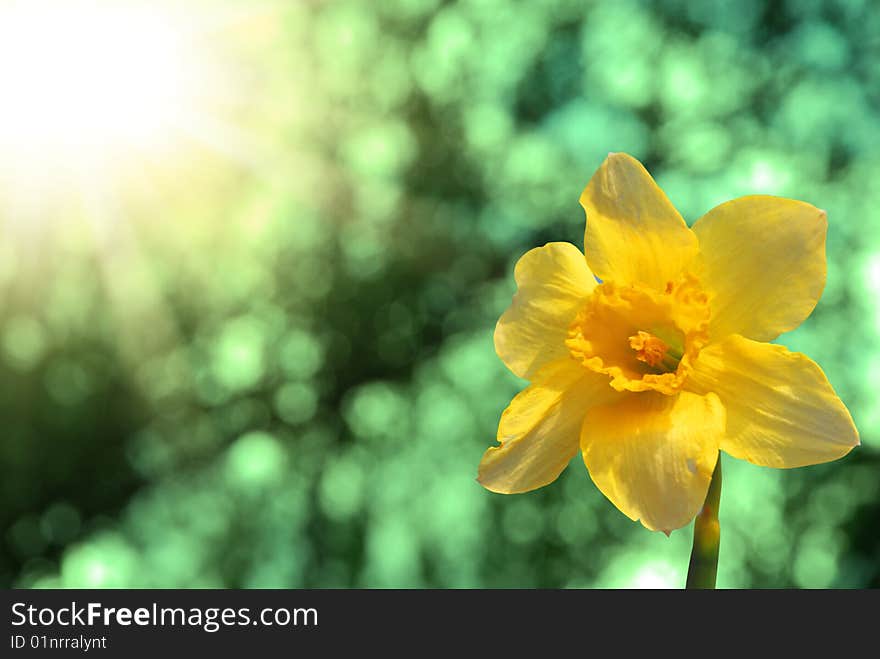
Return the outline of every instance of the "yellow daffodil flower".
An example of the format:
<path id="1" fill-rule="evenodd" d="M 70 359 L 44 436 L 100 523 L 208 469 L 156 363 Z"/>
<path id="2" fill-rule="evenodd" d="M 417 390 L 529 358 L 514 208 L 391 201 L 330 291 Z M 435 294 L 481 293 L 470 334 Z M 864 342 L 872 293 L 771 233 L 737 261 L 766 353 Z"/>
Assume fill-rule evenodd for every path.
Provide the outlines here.
<path id="1" fill-rule="evenodd" d="M 554 482 L 579 449 L 593 482 L 618 509 L 651 530 L 670 531 L 690 523 L 703 504 L 720 450 L 758 465 L 784 469 L 826 462 L 845 456 L 860 441 L 851 416 L 816 362 L 768 341 L 796 327 L 814 310 L 826 279 L 825 241 L 827 228 L 826 213 L 804 202 L 769 196 L 746 196 L 717 206 L 689 227 L 639 161 L 625 154 L 609 154 L 579 198 L 586 213 L 585 254 L 569 243 L 555 242 L 525 253 L 514 268 L 518 291 L 497 324 L 494 339 L 497 354 L 514 374 L 530 381 L 503 412 L 496 436 L 501 445 L 486 450 L 479 467 L 478 482 L 493 492 L 518 494 Z"/>

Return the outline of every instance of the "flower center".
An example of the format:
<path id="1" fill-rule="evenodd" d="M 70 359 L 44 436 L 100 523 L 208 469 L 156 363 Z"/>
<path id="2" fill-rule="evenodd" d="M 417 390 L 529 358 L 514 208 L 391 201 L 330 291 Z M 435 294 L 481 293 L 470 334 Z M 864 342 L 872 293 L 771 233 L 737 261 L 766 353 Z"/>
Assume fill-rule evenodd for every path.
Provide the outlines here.
<path id="1" fill-rule="evenodd" d="M 570 326 L 566 343 L 570 353 L 587 368 L 611 376 L 611 386 L 618 390 L 640 391 L 653 390 L 668 394 L 677 392 L 685 380 L 690 364 L 707 340 L 709 313 L 706 296 L 695 277 L 685 276 L 679 282 L 670 283 L 663 292 L 639 286 L 619 286 L 607 281 L 598 286 Z"/>
<path id="2" fill-rule="evenodd" d="M 656 367 L 662 363 L 666 357 L 669 346 L 661 339 L 645 331 L 639 330 L 636 335 L 628 337 L 629 343 L 631 348 L 636 351 L 636 358 L 640 361 L 648 364 L 649 366 Z"/>

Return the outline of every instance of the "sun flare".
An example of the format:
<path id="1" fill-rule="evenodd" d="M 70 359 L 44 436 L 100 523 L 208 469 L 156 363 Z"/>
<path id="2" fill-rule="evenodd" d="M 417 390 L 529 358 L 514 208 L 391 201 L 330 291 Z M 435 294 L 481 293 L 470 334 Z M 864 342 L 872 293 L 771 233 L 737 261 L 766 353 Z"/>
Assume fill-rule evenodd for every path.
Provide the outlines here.
<path id="1" fill-rule="evenodd" d="M 95 227 L 123 214 L 132 221 L 126 199 L 165 200 L 195 180 L 239 167 L 256 167 L 259 160 L 254 129 L 264 108 L 252 100 L 263 96 L 254 88 L 249 47 L 270 48 L 265 28 L 276 23 L 282 6 L 274 0 L 234 7 L 225 2 L 183 3 L 172 0 L 0 0 L 0 230 L 30 233 L 36 226 L 46 230 L 83 219 Z"/>
<path id="2" fill-rule="evenodd" d="M 179 336 L 161 284 L 158 255 L 189 248 L 188 238 L 211 233 L 228 197 L 205 190 L 239 193 L 234 186 L 217 182 L 240 181 L 242 171 L 268 177 L 276 170 L 260 159 L 259 129 L 274 130 L 257 70 L 269 78 L 284 75 L 261 57 L 277 51 L 274 28 L 284 16 L 284 0 L 260 0 L 235 6 L 223 0 L 0 0 L 0 269 L 21 264 L 23 286 L 44 280 L 43 264 L 66 263 L 72 254 L 93 265 L 123 358 L 134 364 L 145 351 L 178 343 Z"/>
<path id="3" fill-rule="evenodd" d="M 63 161 L 85 150 L 101 152 L 150 148 L 170 137 L 177 116 L 193 104 L 193 86 L 188 77 L 191 62 L 182 33 L 176 30 L 170 18 L 147 8 L 33 0 L 0 6 L 0 79 L 3 101 L 0 105 L 0 146 L 8 158 Z"/>

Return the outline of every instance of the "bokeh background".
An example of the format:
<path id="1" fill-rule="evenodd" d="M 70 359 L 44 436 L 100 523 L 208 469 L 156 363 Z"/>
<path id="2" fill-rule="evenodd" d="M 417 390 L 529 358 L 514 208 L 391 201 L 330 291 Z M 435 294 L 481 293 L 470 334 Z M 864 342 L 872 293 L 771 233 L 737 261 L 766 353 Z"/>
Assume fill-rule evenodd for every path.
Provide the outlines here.
<path id="1" fill-rule="evenodd" d="M 512 265 L 527 249 L 551 240 L 583 241 L 582 188 L 608 151 L 626 151 L 642 160 L 690 223 L 720 201 L 755 192 L 803 199 L 829 211 L 827 288 L 811 319 L 779 342 L 808 353 L 823 367 L 861 429 L 862 445 L 840 462 L 790 471 L 764 469 L 725 457 L 719 587 L 868 587 L 880 585 L 880 312 L 880 14 L 869 0 L 618 1 L 382 0 L 311 2 L 155 0 L 148 9 L 185 39 L 190 77 L 147 143 L 101 135 L 112 118 L 120 134 L 144 119 L 122 98 L 81 143 L 83 120 L 63 131 L 76 88 L 43 111 L 56 130 L 38 131 L 0 154 L 0 460 L 0 585 L 38 587 L 681 587 L 684 581 L 692 530 L 653 534 L 626 519 L 596 490 L 578 458 L 556 483 L 530 495 L 493 496 L 474 482 L 478 460 L 494 439 L 499 414 L 522 385 L 494 355 L 491 332 L 514 291 Z M 94 12 L 71 25 L 45 4 L 42 17 L 66 38 L 100 19 Z M 140 72 L 120 76 L 130 94 L 142 92 Z M 8 105 L 21 94 L 7 83 L 0 92 Z M 62 63 L 52 60 L 32 75 L 48 76 Z M 35 42 L 51 51 L 53 33 Z M 27 74 L 27 58 L 12 67 Z"/>

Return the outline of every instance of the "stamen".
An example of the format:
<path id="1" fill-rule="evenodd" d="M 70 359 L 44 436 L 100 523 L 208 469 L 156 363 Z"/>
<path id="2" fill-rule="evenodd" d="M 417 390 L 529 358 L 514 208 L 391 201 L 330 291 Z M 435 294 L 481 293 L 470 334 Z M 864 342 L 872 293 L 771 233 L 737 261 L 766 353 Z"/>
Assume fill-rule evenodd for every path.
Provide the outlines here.
<path id="1" fill-rule="evenodd" d="M 647 364 L 652 367 L 656 367 L 663 362 L 669 347 L 663 340 L 647 332 L 639 331 L 636 335 L 628 337 L 630 347 L 635 350 L 637 359 Z"/>

